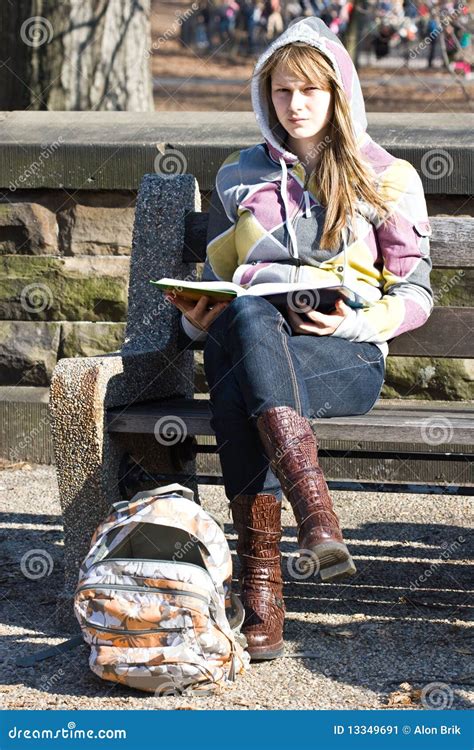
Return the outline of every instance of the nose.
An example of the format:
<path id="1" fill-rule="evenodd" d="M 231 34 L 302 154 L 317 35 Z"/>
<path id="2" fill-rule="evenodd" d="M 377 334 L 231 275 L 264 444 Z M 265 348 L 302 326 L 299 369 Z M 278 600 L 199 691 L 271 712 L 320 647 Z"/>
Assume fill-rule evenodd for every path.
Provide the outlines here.
<path id="1" fill-rule="evenodd" d="M 295 90 L 292 94 L 290 99 L 289 108 L 290 112 L 296 113 L 300 111 L 302 106 L 303 98 L 302 94 L 299 90 Z"/>

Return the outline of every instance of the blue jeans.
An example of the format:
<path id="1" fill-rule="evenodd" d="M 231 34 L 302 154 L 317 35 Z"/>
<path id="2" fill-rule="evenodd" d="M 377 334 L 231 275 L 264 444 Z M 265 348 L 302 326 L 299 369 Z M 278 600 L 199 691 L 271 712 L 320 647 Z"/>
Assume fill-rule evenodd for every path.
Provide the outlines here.
<path id="1" fill-rule="evenodd" d="M 244 295 L 234 299 L 210 325 L 204 348 L 204 368 L 210 391 L 211 425 L 215 433 L 226 495 L 230 501 L 236 494 L 272 493 L 281 499 L 281 485 L 271 469 L 257 431 L 256 421 L 261 412 L 276 406 L 289 406 L 306 418 L 325 418 L 363 414 L 370 410 L 379 397 L 384 377 L 384 361 L 382 351 L 372 343 L 358 343 L 335 337 L 295 333 L 289 323 L 284 309 L 275 306 L 262 297 Z"/>

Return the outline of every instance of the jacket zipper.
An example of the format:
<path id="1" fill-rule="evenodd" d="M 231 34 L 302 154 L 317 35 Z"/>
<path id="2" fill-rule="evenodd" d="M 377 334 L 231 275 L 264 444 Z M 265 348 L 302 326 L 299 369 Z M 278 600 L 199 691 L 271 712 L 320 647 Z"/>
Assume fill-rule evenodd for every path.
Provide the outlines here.
<path id="1" fill-rule="evenodd" d="M 298 222 L 301 217 L 300 210 L 304 206 L 305 207 L 304 212 L 306 218 L 311 218 L 311 211 L 309 193 L 307 189 L 310 177 L 310 174 L 306 173 L 305 178 L 303 189 L 303 201 L 299 205 L 295 217 L 294 222 L 292 222 L 295 233 L 296 235 L 296 230 Z M 292 282 L 296 284 L 299 280 L 300 272 L 300 266 L 295 266 Z"/>
<path id="2" fill-rule="evenodd" d="M 83 585 L 76 590 L 76 594 L 84 590 L 99 590 L 103 589 L 110 590 L 125 590 L 152 593 L 166 593 L 174 595 L 181 595 L 199 599 L 209 605 L 210 601 L 205 596 L 192 592 L 175 589 L 169 589 L 147 586 L 132 586 L 121 584 L 93 584 L 91 585 Z"/>

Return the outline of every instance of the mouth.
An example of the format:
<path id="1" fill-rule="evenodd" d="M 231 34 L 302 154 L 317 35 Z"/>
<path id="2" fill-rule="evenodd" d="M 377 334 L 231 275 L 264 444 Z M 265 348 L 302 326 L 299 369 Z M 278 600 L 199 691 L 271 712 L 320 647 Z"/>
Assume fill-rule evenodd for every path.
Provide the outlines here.
<path id="1" fill-rule="evenodd" d="M 306 118 L 288 118 L 290 122 L 294 123 L 298 123 L 305 122 L 306 120 Z"/>

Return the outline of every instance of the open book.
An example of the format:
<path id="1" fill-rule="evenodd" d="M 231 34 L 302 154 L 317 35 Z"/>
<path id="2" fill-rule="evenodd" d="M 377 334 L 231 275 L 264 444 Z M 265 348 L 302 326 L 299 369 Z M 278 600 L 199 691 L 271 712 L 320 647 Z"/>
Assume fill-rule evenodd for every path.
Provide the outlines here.
<path id="1" fill-rule="evenodd" d="M 198 300 L 201 296 L 206 295 L 215 302 L 231 300 L 238 296 L 247 295 L 262 296 L 275 305 L 283 305 L 292 303 L 299 303 L 313 309 L 323 312 L 332 310 L 337 299 L 342 298 L 347 305 L 353 308 L 363 308 L 371 305 L 368 301 L 346 286 L 320 283 L 314 288 L 309 288 L 307 282 L 290 283 L 280 282 L 262 283 L 246 288 L 230 282 L 220 281 L 191 282 L 177 279 L 163 278 L 157 281 L 150 281 L 164 292 L 173 292 L 192 300 Z"/>

